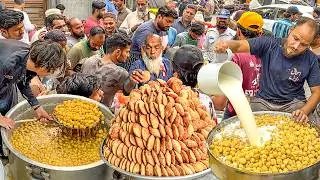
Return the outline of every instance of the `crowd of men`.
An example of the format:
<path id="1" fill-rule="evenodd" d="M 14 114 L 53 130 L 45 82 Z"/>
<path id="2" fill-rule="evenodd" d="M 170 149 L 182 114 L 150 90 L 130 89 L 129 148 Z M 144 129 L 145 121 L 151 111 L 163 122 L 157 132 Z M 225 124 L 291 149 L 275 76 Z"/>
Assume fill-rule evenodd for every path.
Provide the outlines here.
<path id="1" fill-rule="evenodd" d="M 199 6 L 186 1 L 181 1 L 178 11 L 166 5 L 162 6 L 154 13 L 150 11 L 150 3 L 146 0 L 135 0 L 135 11 L 126 8 L 125 0 L 114 0 L 110 2 L 96 0 L 92 2 L 92 14 L 84 20 L 74 17 L 66 17 L 63 11 L 69 11 L 61 3 L 55 8 L 47 10 L 45 14 L 45 22 L 41 28 L 32 25 L 24 8 L 24 0 L 15 0 L 15 8 L 0 10 L 0 111 L 0 125 L 10 129 L 15 124 L 12 120 L 3 116 L 18 102 L 19 91 L 28 101 L 33 108 L 37 118 L 51 119 L 50 115 L 44 110 L 36 97 L 52 92 L 84 96 L 99 101 L 113 110 L 119 103 L 116 95 L 120 93 L 127 95 L 134 89 L 151 80 L 161 79 L 166 81 L 172 77 L 180 78 L 184 84 L 197 90 L 197 74 L 202 65 L 219 62 L 217 54 L 224 53 L 230 48 L 234 54 L 232 60 L 239 65 L 243 73 L 243 90 L 250 98 L 253 111 L 280 111 L 292 113 L 299 121 L 317 121 L 317 108 L 320 100 L 320 72 L 319 67 L 320 43 L 320 33 L 317 20 L 320 14 L 320 10 L 315 7 L 314 16 L 315 20 L 303 17 L 297 7 L 289 7 L 280 20 L 275 23 L 271 33 L 263 28 L 263 20 L 259 12 L 249 11 L 238 11 L 231 20 L 229 11 L 225 9 L 217 10 L 215 17 L 216 23 L 212 24 L 213 9 L 210 14 L 205 7 L 213 7 L 206 4 Z M 209 97 L 199 92 L 199 97 L 215 119 L 215 110 L 225 110 L 224 119 L 236 115 L 232 106 L 224 96 Z M 306 81 L 311 91 L 311 96 L 306 98 L 304 87 Z M 46 84 L 47 80 L 54 79 L 57 86 L 53 89 Z M 145 72 L 150 73 L 150 78 L 145 79 Z M 199 13 L 205 18 L 196 18 Z M 115 9 L 110 9 L 111 4 Z"/>

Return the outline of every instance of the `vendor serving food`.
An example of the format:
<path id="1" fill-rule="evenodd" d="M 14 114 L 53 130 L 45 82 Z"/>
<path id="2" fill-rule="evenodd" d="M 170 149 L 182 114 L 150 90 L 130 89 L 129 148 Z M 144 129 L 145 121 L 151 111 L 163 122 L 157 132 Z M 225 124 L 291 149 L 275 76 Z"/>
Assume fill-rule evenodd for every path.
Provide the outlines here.
<path id="1" fill-rule="evenodd" d="M 51 41 L 41 41 L 35 42 L 30 48 L 28 44 L 13 40 L 0 40 L 0 114 L 1 112 L 0 121 L 0 125 L 8 129 L 12 128 L 14 124 L 14 121 L 3 116 L 15 105 L 17 104 L 18 100 L 17 87 L 33 108 L 38 119 L 51 119 L 47 112 L 43 109 L 38 101 L 32 93 L 29 84 L 30 80 L 35 76 L 46 76 L 53 73 L 57 69 L 66 64 L 66 56 L 65 52 L 59 44 Z"/>
<path id="2" fill-rule="evenodd" d="M 279 111 L 292 113 L 292 115 L 300 122 L 315 121 L 312 112 L 320 101 L 320 73 L 317 56 L 308 49 L 315 36 L 318 28 L 317 24 L 314 20 L 307 18 L 302 18 L 297 21 L 295 26 L 291 29 L 287 39 L 278 39 L 271 37 L 261 37 L 248 40 L 240 40 L 236 41 L 232 40 L 228 41 L 220 41 L 216 43 L 216 52 L 226 52 L 226 49 L 230 48 L 234 53 L 243 52 L 250 52 L 251 54 L 261 58 L 262 68 L 262 73 L 260 81 L 260 89 L 255 98 L 251 99 L 251 106 L 253 111 Z M 312 93 L 311 97 L 306 102 L 305 93 L 303 86 L 305 81 L 307 81 Z"/>

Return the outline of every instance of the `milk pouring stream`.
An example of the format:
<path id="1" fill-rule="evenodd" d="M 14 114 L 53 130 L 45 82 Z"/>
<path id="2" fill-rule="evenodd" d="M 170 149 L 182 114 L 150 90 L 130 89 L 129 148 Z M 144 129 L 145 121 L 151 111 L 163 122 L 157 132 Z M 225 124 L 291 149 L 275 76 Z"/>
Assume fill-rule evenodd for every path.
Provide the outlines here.
<path id="1" fill-rule="evenodd" d="M 258 146 L 262 146 L 262 139 L 260 135 L 251 109 L 248 100 L 247 100 L 242 88 L 242 73 L 240 68 L 236 64 L 232 62 L 225 62 L 227 63 L 210 64 L 203 66 L 200 70 L 198 74 L 198 81 L 200 89 L 202 92 L 212 95 L 222 95 L 221 92 L 227 97 L 233 106 L 249 140 L 250 144 Z M 240 79 L 235 78 L 237 77 L 241 77 Z"/>
<path id="2" fill-rule="evenodd" d="M 257 128 L 253 113 L 245 95 L 242 88 L 242 83 L 238 80 L 232 76 L 221 73 L 219 76 L 220 82 L 220 88 L 222 91 L 227 97 L 233 106 L 242 125 L 244 129 L 251 144 L 258 146 L 259 146 L 263 145 L 260 139 L 260 135 Z"/>

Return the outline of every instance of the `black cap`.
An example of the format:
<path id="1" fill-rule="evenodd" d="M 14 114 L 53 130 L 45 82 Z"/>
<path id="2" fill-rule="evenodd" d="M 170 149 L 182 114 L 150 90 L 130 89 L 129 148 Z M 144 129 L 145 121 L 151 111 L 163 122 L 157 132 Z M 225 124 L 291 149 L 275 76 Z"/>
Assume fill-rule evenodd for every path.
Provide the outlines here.
<path id="1" fill-rule="evenodd" d="M 196 66 L 197 68 L 199 65 L 203 65 L 204 61 L 202 53 L 200 49 L 194 46 L 190 45 L 185 45 L 181 47 L 175 52 L 175 53 L 173 57 L 173 65 L 178 67 L 178 69 L 189 72 L 193 72 Z"/>
<path id="2" fill-rule="evenodd" d="M 298 14 L 302 14 L 296 6 L 292 6 L 288 7 L 289 8 L 285 11 L 289 14 L 293 14 L 292 15 Z"/>
<path id="3" fill-rule="evenodd" d="M 102 9 L 106 7 L 106 5 L 104 1 L 100 0 L 94 0 L 92 3 L 92 7 L 98 9 Z"/>

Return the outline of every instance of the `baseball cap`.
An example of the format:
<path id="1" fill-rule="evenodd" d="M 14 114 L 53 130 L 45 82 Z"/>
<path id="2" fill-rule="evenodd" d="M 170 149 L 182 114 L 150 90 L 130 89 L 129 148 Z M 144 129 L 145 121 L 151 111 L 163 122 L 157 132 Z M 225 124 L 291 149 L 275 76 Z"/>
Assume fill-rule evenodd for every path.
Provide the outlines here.
<path id="1" fill-rule="evenodd" d="M 202 53 L 197 47 L 190 45 L 185 45 L 181 47 L 174 53 L 173 60 L 173 64 L 178 67 L 178 69 L 189 72 L 193 72 L 195 67 L 199 65 L 204 63 L 204 61 Z"/>
<path id="2" fill-rule="evenodd" d="M 292 6 L 288 7 L 289 8 L 285 11 L 289 14 L 294 14 L 292 15 L 298 14 L 302 14 L 296 6 Z"/>
<path id="3" fill-rule="evenodd" d="M 218 13 L 216 17 L 220 18 L 229 19 L 230 17 L 230 11 L 226 9 L 221 9 Z"/>
<path id="4" fill-rule="evenodd" d="M 248 11 L 243 13 L 240 18 L 237 22 L 240 25 L 244 28 L 249 30 L 252 31 L 257 32 L 262 30 L 263 24 L 263 20 L 262 16 L 255 12 Z"/>

